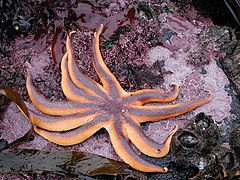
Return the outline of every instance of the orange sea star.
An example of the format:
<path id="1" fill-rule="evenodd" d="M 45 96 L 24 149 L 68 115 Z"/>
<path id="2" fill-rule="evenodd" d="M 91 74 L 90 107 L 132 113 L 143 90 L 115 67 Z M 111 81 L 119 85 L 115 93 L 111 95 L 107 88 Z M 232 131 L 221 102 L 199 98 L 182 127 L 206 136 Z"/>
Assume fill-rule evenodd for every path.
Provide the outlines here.
<path id="1" fill-rule="evenodd" d="M 173 135 L 177 129 L 177 125 L 163 144 L 156 143 L 147 137 L 143 132 L 141 128 L 140 123 L 160 120 L 180 115 L 189 111 L 210 101 L 211 96 L 205 99 L 196 99 L 186 102 L 175 104 L 160 106 L 144 105 L 150 102 L 170 102 L 177 98 L 179 91 L 179 87 L 177 83 L 172 83 L 174 90 L 170 93 L 164 93 L 159 90 L 149 89 L 145 89 L 134 92 L 126 92 L 120 85 L 116 78 L 109 70 L 103 61 L 99 47 L 99 37 L 103 29 L 103 25 L 101 25 L 95 34 L 94 32 L 93 45 L 93 49 L 94 57 L 93 61 L 94 67 L 101 81 L 102 85 L 98 83 L 86 76 L 78 69 L 75 58 L 71 42 L 71 33 L 68 35 L 66 44 L 67 50 L 61 61 L 62 81 L 62 89 L 68 101 L 49 101 L 36 90 L 32 82 L 31 74 L 28 70 L 27 77 L 27 89 L 32 103 L 45 114 L 38 114 L 34 111 L 30 111 L 30 120 L 35 125 L 34 130 L 39 134 L 50 141 L 63 146 L 67 146 L 81 143 L 102 128 L 105 128 L 109 134 L 114 149 L 121 159 L 135 169 L 146 172 L 166 172 L 167 168 L 152 164 L 139 157 L 131 148 L 129 144 L 129 140 L 143 153 L 152 157 L 164 157 L 169 151 L 171 140 Z"/>

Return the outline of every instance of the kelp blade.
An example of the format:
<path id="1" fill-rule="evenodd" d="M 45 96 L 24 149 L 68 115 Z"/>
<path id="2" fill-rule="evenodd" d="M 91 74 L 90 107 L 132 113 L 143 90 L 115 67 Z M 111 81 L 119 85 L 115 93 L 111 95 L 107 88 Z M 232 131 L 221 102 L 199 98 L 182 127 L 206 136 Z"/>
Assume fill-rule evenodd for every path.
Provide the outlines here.
<path id="1" fill-rule="evenodd" d="M 46 151 L 26 149 L 5 149 L 0 154 L 0 172 L 4 173 L 15 172 L 50 172 L 63 174 L 80 175 L 94 176 L 99 175 L 116 175 L 118 174 L 128 167 L 126 164 L 95 155 L 88 153 L 79 152 L 71 151 Z"/>
<path id="2" fill-rule="evenodd" d="M 3 89 L 0 89 L 0 93 L 4 95 L 10 99 L 17 104 L 18 107 L 20 111 L 24 114 L 27 119 L 28 117 L 28 110 L 24 102 L 18 94 L 18 93 L 11 89 L 7 88 Z"/>

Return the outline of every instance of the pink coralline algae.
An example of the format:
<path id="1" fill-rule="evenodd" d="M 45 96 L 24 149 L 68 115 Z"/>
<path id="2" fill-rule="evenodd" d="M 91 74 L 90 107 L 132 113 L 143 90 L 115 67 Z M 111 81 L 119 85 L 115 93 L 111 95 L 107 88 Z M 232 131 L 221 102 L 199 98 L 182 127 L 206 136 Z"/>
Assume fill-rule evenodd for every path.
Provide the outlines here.
<path id="1" fill-rule="evenodd" d="M 209 46 L 203 44 L 208 41 L 204 35 L 207 34 L 207 29 L 205 30 L 203 25 L 195 25 L 192 23 L 181 17 L 163 14 L 161 18 L 167 21 L 163 24 L 163 28 L 166 26 L 179 34 L 175 37 L 171 38 L 169 44 L 172 46 L 177 47 L 178 50 L 169 48 L 169 46 L 164 47 L 160 46 L 155 47 L 149 50 L 147 55 L 149 63 L 153 63 L 157 60 L 164 61 L 166 71 L 171 71 L 172 73 L 165 76 L 163 87 L 165 87 L 172 82 L 176 82 L 180 84 L 180 95 L 177 101 L 189 100 L 194 98 L 205 97 L 210 91 L 213 95 L 213 99 L 207 104 L 193 111 L 182 116 L 165 121 L 162 121 L 150 124 L 147 133 L 154 139 L 163 140 L 166 135 L 162 133 L 165 129 L 167 135 L 169 127 L 174 123 L 177 124 L 181 127 L 184 127 L 186 120 L 201 112 L 211 115 L 215 121 L 222 126 L 224 126 L 224 118 L 230 117 L 231 104 L 232 100 L 225 88 L 229 85 L 229 81 L 223 71 L 217 65 L 217 61 L 219 57 L 223 56 L 217 47 L 217 43 L 213 42 Z M 196 59 L 191 56 L 201 52 L 204 51 L 203 55 Z M 156 131 L 159 127 L 162 131 Z M 176 121 L 176 119 L 182 120 L 184 121 Z"/>

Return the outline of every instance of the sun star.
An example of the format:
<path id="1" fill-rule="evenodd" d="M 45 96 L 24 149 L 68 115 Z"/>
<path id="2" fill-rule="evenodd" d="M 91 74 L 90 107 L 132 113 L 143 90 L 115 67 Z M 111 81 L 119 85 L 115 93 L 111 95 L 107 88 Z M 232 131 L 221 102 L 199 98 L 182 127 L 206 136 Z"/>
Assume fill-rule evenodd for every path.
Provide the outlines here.
<path id="1" fill-rule="evenodd" d="M 180 115 L 206 103 L 211 100 L 211 95 L 205 99 L 197 99 L 177 104 L 164 105 L 160 106 L 146 105 L 146 103 L 155 102 L 170 102 L 177 98 L 179 93 L 179 87 L 177 83 L 170 84 L 175 88 L 169 93 L 165 93 L 159 90 L 151 89 L 145 89 L 134 92 L 127 92 L 122 88 L 117 80 L 107 67 L 103 61 L 99 47 L 99 37 L 103 29 L 102 23 L 96 33 L 94 33 L 93 44 L 93 64 L 102 84 L 100 84 L 86 76 L 80 71 L 76 62 L 71 40 L 71 32 L 67 37 L 66 45 L 67 51 L 63 57 L 61 63 L 62 81 L 61 83 L 63 92 L 68 100 L 64 101 L 51 101 L 47 99 L 37 91 L 33 84 L 30 71 L 27 72 L 27 80 L 26 84 L 29 96 L 32 102 L 42 113 L 37 113 L 30 110 L 30 120 L 34 125 L 34 130 L 46 139 L 59 145 L 66 146 L 74 145 L 82 142 L 102 128 L 106 129 L 109 134 L 113 148 L 122 160 L 133 168 L 145 172 L 167 172 L 167 168 L 152 164 L 146 161 L 136 154 L 130 145 L 130 141 L 143 153 L 152 157 L 163 157 L 169 152 L 171 140 L 173 135 L 177 130 L 177 125 L 173 130 L 163 144 L 159 144 L 148 138 L 143 132 L 141 128 L 140 123 L 160 120 Z"/>

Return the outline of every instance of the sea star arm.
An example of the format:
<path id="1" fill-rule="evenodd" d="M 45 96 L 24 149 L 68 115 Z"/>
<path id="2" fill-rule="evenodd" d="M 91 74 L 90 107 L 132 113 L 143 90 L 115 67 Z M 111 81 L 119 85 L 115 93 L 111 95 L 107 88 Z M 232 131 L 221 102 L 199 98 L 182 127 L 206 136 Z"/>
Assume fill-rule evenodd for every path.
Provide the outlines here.
<path id="1" fill-rule="evenodd" d="M 70 76 L 74 84 L 79 88 L 91 94 L 92 95 L 98 95 L 103 98 L 107 98 L 106 93 L 107 95 L 107 93 L 100 84 L 97 83 L 97 82 L 86 76 L 80 71 L 77 65 L 73 49 L 71 40 L 71 36 L 74 32 L 73 30 L 67 37 L 66 46 L 68 57 L 68 68 Z"/>
<path id="2" fill-rule="evenodd" d="M 51 115 L 56 115 L 60 116 L 69 115 L 77 113 L 86 111 L 88 109 L 93 105 L 88 103 L 84 103 L 67 101 L 51 101 L 47 99 L 37 91 L 33 84 L 31 75 L 28 69 L 27 74 L 26 86 L 27 88 L 28 94 L 32 102 L 38 109 L 44 113 Z"/>
<path id="3" fill-rule="evenodd" d="M 129 113 L 132 119 L 133 118 L 138 119 L 138 120 L 140 123 L 152 121 L 160 120 L 168 118 L 177 116 L 183 114 L 192 110 L 207 103 L 208 102 L 212 99 L 212 96 L 210 94 L 209 97 L 206 99 L 195 99 L 190 101 L 177 104 L 173 104 L 164 106 L 133 106 L 129 107 Z"/>
<path id="4" fill-rule="evenodd" d="M 135 92 L 131 92 L 126 95 L 126 96 L 122 98 L 122 101 L 127 104 L 134 105 L 138 105 L 140 106 L 150 102 L 170 102 L 177 98 L 177 97 L 179 93 L 179 86 L 177 83 L 173 83 L 170 85 L 174 86 L 174 91 L 173 91 L 170 93 L 163 93 L 162 91 L 153 89 L 147 89 L 139 90 Z"/>
<path id="5" fill-rule="evenodd" d="M 94 120 L 96 117 L 100 115 L 101 114 L 93 111 L 94 110 L 89 110 L 83 113 L 76 114 L 72 115 L 64 116 L 51 116 L 44 114 L 38 114 L 31 110 L 29 111 L 30 115 L 30 118 L 29 118 L 32 123 L 40 128 L 50 131 L 65 131 L 73 129 L 90 122 Z"/>
<path id="6" fill-rule="evenodd" d="M 129 117 L 126 118 L 126 122 L 127 122 L 125 127 L 127 132 L 128 137 L 133 144 L 143 153 L 149 156 L 153 157 L 157 157 L 159 158 L 164 156 L 167 155 L 170 149 L 170 146 L 171 140 L 175 132 L 176 132 L 178 128 L 176 125 L 175 127 L 171 133 L 169 135 L 163 144 L 159 144 L 153 141 L 146 136 L 143 132 L 137 125 L 133 123 Z"/>
<path id="7" fill-rule="evenodd" d="M 65 146 L 69 146 L 77 144 L 82 142 L 91 136 L 106 125 L 110 119 L 110 116 L 107 116 L 104 114 L 97 117 L 97 118 L 90 122 L 70 131 L 60 132 L 56 132 L 48 131 L 37 127 L 33 127 L 35 131 L 46 139 L 50 141 L 59 145 Z"/>
<path id="8" fill-rule="evenodd" d="M 105 64 L 102 58 L 102 57 L 99 46 L 100 46 L 99 41 L 99 37 L 103 29 L 103 25 L 102 23 L 97 31 L 97 32 L 94 33 L 93 44 L 94 63 L 94 66 L 97 73 L 103 85 L 104 89 L 106 89 L 107 92 L 109 92 L 109 95 L 114 98 L 118 98 L 121 95 L 123 95 L 127 93 L 124 91 L 119 83 L 115 77 L 110 71 Z"/>
<path id="9" fill-rule="evenodd" d="M 141 158 L 133 151 L 129 145 L 128 140 L 123 136 L 124 132 L 121 131 L 125 131 L 124 128 L 115 127 L 113 124 L 112 126 L 108 126 L 108 128 L 106 128 L 108 132 L 113 146 L 115 150 L 118 155 L 124 162 L 128 164 L 133 168 L 143 172 L 166 172 L 168 169 L 165 167 L 158 166 L 150 163 L 146 161 Z"/>
<path id="10" fill-rule="evenodd" d="M 90 94 L 87 92 L 81 89 L 76 87 L 72 81 L 69 74 L 68 70 L 67 53 L 63 56 L 61 63 L 62 81 L 61 80 L 62 89 L 66 97 L 70 100 L 80 102 L 97 102 L 100 100 L 98 96 L 94 94 Z"/>

